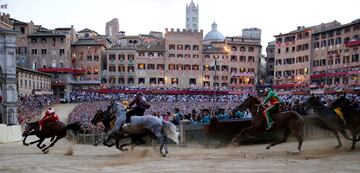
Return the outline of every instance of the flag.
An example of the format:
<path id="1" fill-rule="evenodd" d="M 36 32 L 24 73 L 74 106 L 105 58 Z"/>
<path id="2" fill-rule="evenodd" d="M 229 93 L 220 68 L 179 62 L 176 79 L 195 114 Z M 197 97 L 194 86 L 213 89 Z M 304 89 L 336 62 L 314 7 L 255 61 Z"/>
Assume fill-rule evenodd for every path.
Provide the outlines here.
<path id="1" fill-rule="evenodd" d="M 3 9 L 7 9 L 7 4 L 2 4 L 4 5 L 0 5 L 0 8 Z"/>

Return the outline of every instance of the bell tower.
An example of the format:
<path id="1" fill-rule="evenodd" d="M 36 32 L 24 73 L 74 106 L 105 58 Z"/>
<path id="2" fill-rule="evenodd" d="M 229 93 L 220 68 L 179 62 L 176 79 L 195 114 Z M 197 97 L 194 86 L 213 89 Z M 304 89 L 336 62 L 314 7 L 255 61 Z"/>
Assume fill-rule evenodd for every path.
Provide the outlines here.
<path id="1" fill-rule="evenodd" d="M 198 27 L 199 13 L 199 8 L 198 3 L 196 6 L 195 3 L 194 4 L 193 0 L 191 0 L 190 4 L 187 4 L 186 7 L 186 30 L 198 31 Z"/>

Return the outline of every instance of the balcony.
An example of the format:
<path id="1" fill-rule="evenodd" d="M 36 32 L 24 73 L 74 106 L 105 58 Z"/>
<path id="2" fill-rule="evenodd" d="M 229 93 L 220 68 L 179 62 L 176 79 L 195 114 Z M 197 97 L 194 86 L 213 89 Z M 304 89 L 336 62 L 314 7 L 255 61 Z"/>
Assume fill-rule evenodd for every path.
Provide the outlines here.
<path id="1" fill-rule="evenodd" d="M 360 44 L 360 40 L 353 40 L 355 41 L 350 41 L 346 43 L 345 42 L 346 47 L 348 47 L 359 46 Z"/>
<path id="2" fill-rule="evenodd" d="M 101 81 L 100 80 L 84 79 L 68 79 L 68 83 L 73 84 L 79 84 L 94 85 L 100 85 L 101 83 Z"/>

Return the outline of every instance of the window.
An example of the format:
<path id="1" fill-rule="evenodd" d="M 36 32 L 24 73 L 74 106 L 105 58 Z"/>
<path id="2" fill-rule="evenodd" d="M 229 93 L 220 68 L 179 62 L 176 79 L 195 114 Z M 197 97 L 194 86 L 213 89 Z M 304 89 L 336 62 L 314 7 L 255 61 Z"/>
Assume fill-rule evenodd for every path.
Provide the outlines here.
<path id="1" fill-rule="evenodd" d="M 237 68 L 231 68 L 230 72 L 232 73 L 236 73 L 237 72 Z"/>
<path id="2" fill-rule="evenodd" d="M 94 60 L 95 61 L 99 61 L 99 59 L 98 55 L 94 55 L 93 61 Z"/>
<path id="3" fill-rule="evenodd" d="M 189 85 L 196 85 L 196 78 L 190 78 L 189 81 Z"/>
<path id="4" fill-rule="evenodd" d="M 240 68 L 239 71 L 243 73 L 244 72 L 246 72 L 246 69 L 244 68 Z"/>
<path id="5" fill-rule="evenodd" d="M 130 62 L 134 61 L 134 54 L 128 54 L 128 61 Z"/>
<path id="6" fill-rule="evenodd" d="M 221 71 L 228 71 L 228 66 L 224 65 L 221 66 Z"/>
<path id="7" fill-rule="evenodd" d="M 145 64 L 141 63 L 142 64 L 138 64 L 138 70 L 145 70 Z"/>
<path id="8" fill-rule="evenodd" d="M 335 60 L 335 64 L 340 64 L 341 63 L 340 58 L 336 58 Z"/>
<path id="9" fill-rule="evenodd" d="M 121 84 L 125 84 L 125 78 L 121 77 L 118 78 L 118 83 Z"/>
<path id="10" fill-rule="evenodd" d="M 210 55 L 205 55 L 205 58 L 210 58 Z"/>
<path id="11" fill-rule="evenodd" d="M 134 72 L 134 66 L 128 66 L 128 72 L 131 72 L 129 73 Z"/>
<path id="12" fill-rule="evenodd" d="M 46 49 L 41 49 L 41 53 L 42 55 L 46 55 L 47 53 Z"/>
<path id="13" fill-rule="evenodd" d="M 99 74 L 99 68 L 98 67 L 94 67 L 94 74 Z"/>
<path id="14" fill-rule="evenodd" d="M 343 84 L 348 84 L 348 77 L 343 77 Z"/>
<path id="15" fill-rule="evenodd" d="M 341 37 L 337 37 L 335 41 L 335 44 L 341 44 L 342 40 L 342 38 Z"/>
<path id="16" fill-rule="evenodd" d="M 199 58 L 199 55 L 197 54 L 193 54 L 193 58 Z"/>
<path id="17" fill-rule="evenodd" d="M 138 78 L 138 84 L 145 84 L 145 78 Z"/>
<path id="18" fill-rule="evenodd" d="M 174 58 L 175 56 L 175 54 L 169 54 L 169 58 Z"/>
<path id="19" fill-rule="evenodd" d="M 185 65 L 184 66 L 184 70 L 188 71 L 191 70 L 191 65 L 187 64 Z"/>
<path id="20" fill-rule="evenodd" d="M 41 43 L 46 43 L 46 39 L 44 38 L 42 38 L 41 41 Z"/>
<path id="21" fill-rule="evenodd" d="M 31 39 L 31 43 L 37 43 L 37 39 Z"/>
<path id="22" fill-rule="evenodd" d="M 139 57 L 145 56 L 145 53 L 143 52 L 139 52 Z"/>
<path id="23" fill-rule="evenodd" d="M 185 54 L 185 58 L 190 58 L 192 56 L 189 54 Z"/>
<path id="24" fill-rule="evenodd" d="M 321 43 L 321 47 L 324 48 L 322 47 L 326 47 L 326 40 L 323 40 Z"/>
<path id="25" fill-rule="evenodd" d="M 359 54 L 353 54 L 352 57 L 352 62 L 358 62 L 359 60 Z"/>
<path id="26" fill-rule="evenodd" d="M 157 64 L 157 70 L 164 70 L 164 64 Z"/>
<path id="27" fill-rule="evenodd" d="M 175 70 L 175 64 L 169 64 L 168 66 L 168 70 Z"/>
<path id="28" fill-rule="evenodd" d="M 155 70 L 155 64 L 147 64 L 147 69 L 150 70 Z"/>
<path id="29" fill-rule="evenodd" d="M 253 68 L 248 68 L 248 72 L 254 73 L 255 71 L 255 69 Z"/>
<path id="30" fill-rule="evenodd" d="M 163 53 L 157 53 L 158 57 L 163 57 Z"/>
<path id="31" fill-rule="evenodd" d="M 240 47 L 240 51 L 243 52 L 247 51 L 246 50 L 245 47 Z"/>
<path id="32" fill-rule="evenodd" d="M 185 50 L 191 50 L 191 46 L 189 45 L 185 45 Z"/>
<path id="33" fill-rule="evenodd" d="M 164 80 L 165 82 L 164 78 L 158 78 L 158 84 L 164 84 Z"/>
<path id="34" fill-rule="evenodd" d="M 124 61 L 125 59 L 125 55 L 123 54 L 119 54 L 118 57 L 119 61 Z"/>
<path id="35" fill-rule="evenodd" d="M 114 61 L 115 59 L 115 54 L 109 54 L 109 59 L 110 61 Z"/>
<path id="36" fill-rule="evenodd" d="M 344 56 L 343 59 L 343 64 L 348 63 L 350 63 L 350 56 Z"/>
<path id="37" fill-rule="evenodd" d="M 177 58 L 183 58 L 183 54 L 177 54 Z"/>
<path id="38" fill-rule="evenodd" d="M 116 72 L 116 70 L 115 66 L 111 65 L 110 67 L 109 65 L 109 72 Z"/>
<path id="39" fill-rule="evenodd" d="M 125 72 L 125 66 L 123 65 L 119 65 L 118 68 L 118 72 Z"/>
<path id="40" fill-rule="evenodd" d="M 255 60 L 254 56 L 248 56 L 248 62 L 255 62 Z"/>
<path id="41" fill-rule="evenodd" d="M 175 45 L 174 44 L 170 44 L 169 46 L 169 50 L 175 50 Z"/>
<path id="42" fill-rule="evenodd" d="M 135 81 L 133 77 L 129 77 L 128 80 L 128 84 L 134 84 L 134 80 Z"/>
<path id="43" fill-rule="evenodd" d="M 199 50 L 199 45 L 193 45 L 193 50 Z"/>
<path id="44" fill-rule="evenodd" d="M 156 84 L 156 78 L 150 78 L 150 79 L 149 83 L 152 84 Z"/>
<path id="45" fill-rule="evenodd" d="M 231 51 L 237 51 L 237 47 L 236 46 L 232 46 L 231 49 Z"/>
<path id="46" fill-rule="evenodd" d="M 254 48 L 253 47 L 249 47 L 248 50 L 250 52 L 254 52 Z"/>
<path id="47" fill-rule="evenodd" d="M 199 70 L 199 65 L 192 65 L 192 70 L 196 70 L 195 71 Z"/>
<path id="48" fill-rule="evenodd" d="M 87 56 L 87 61 L 92 61 L 92 57 L 89 53 Z M 115 57 L 114 56 L 114 58 L 115 58 Z"/>
<path id="49" fill-rule="evenodd" d="M 64 55 L 64 49 L 60 49 L 59 54 L 60 56 Z"/>
<path id="50" fill-rule="evenodd" d="M 37 53 L 37 49 L 33 49 L 31 50 L 33 55 L 36 55 Z"/>
<path id="51" fill-rule="evenodd" d="M 283 60 L 280 59 L 276 60 L 276 65 L 282 65 L 282 61 Z"/>
<path id="52" fill-rule="evenodd" d="M 178 83 L 178 78 L 171 78 L 171 84 L 174 85 L 174 84 L 177 85 Z"/>
<path id="53" fill-rule="evenodd" d="M 240 60 L 238 61 L 242 62 L 245 62 L 246 60 L 246 56 L 240 56 Z"/>
<path id="54" fill-rule="evenodd" d="M 281 52 L 281 49 L 278 49 L 278 54 L 282 53 Z"/>
<path id="55" fill-rule="evenodd" d="M 154 57 L 154 53 L 153 52 L 149 52 L 148 55 L 150 57 Z"/>
<path id="56" fill-rule="evenodd" d="M 315 42 L 313 47 L 315 48 L 313 49 L 316 49 L 320 47 L 320 46 L 319 42 Z"/>
<path id="57" fill-rule="evenodd" d="M 238 61 L 237 60 L 237 56 L 232 55 L 231 57 L 231 61 L 234 62 Z"/>
<path id="58" fill-rule="evenodd" d="M 286 53 L 289 52 L 289 48 L 287 46 L 286 49 Z"/>
<path id="59" fill-rule="evenodd" d="M 183 50 L 183 45 L 177 45 L 177 50 Z"/>

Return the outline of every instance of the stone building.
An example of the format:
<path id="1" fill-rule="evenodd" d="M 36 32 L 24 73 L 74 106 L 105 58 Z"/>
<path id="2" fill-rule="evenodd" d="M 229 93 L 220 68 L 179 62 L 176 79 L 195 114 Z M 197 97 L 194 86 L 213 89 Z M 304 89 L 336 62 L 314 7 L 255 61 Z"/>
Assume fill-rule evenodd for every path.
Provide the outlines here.
<path id="1" fill-rule="evenodd" d="M 79 88 L 94 86 L 99 86 L 101 83 L 101 72 L 103 59 L 106 57 L 105 50 L 107 46 L 106 42 L 111 42 L 104 37 L 97 34 L 98 33 L 87 28 L 78 32 L 78 40 L 71 45 L 72 66 L 78 69 L 84 69 L 87 71 L 83 73 L 74 74 L 72 79 L 70 81 L 71 84 L 73 84 L 73 87 L 81 87 Z"/>
<path id="2" fill-rule="evenodd" d="M 186 5 L 186 30 L 198 31 L 199 23 L 199 6 L 194 4 L 193 0 L 191 0 L 190 4 L 188 5 Z"/>
<path id="3" fill-rule="evenodd" d="M 320 27 L 329 28 L 340 25 L 341 24 L 335 21 L 329 23 L 308 27 L 300 26 L 295 30 L 288 33 L 276 35 L 275 51 L 274 84 L 279 88 L 305 88 L 309 86 L 310 80 L 310 74 L 311 52 L 311 37 L 313 32 Z"/>
<path id="4" fill-rule="evenodd" d="M 26 97 L 34 95 L 53 94 L 51 87 L 51 81 L 53 77 L 52 75 L 34 70 L 18 66 L 16 69 L 17 85 L 18 91 L 18 95 L 21 97 Z"/>
<path id="5" fill-rule="evenodd" d="M 117 18 L 113 18 L 112 20 L 106 23 L 105 32 L 106 36 L 110 37 L 111 41 L 115 43 L 117 43 L 119 38 L 119 23 Z"/>
<path id="6" fill-rule="evenodd" d="M 273 42 L 269 42 L 266 48 L 266 58 L 265 56 L 266 65 L 265 70 L 266 68 L 266 77 L 264 82 L 267 84 L 272 84 L 273 82 L 274 76 L 274 72 L 275 54 L 275 41 L 271 41 Z"/>
<path id="7" fill-rule="evenodd" d="M 0 98 L 1 96 L 0 103 L 0 123 L 2 124 L 13 125 L 17 124 L 17 117 L 16 119 L 17 108 L 16 103 L 18 99 L 16 81 L 16 36 L 18 33 L 14 31 L 9 20 L 0 20 Z M 4 14 L 0 15 L 3 16 Z"/>
<path id="8" fill-rule="evenodd" d="M 360 19 L 359 19 L 349 23 L 332 27 L 331 28 L 321 27 L 315 30 L 312 34 L 312 38 L 311 42 L 312 48 L 311 57 L 311 86 L 312 90 L 323 90 L 323 92 L 334 90 L 341 88 L 349 89 L 360 85 L 360 62 L 359 58 L 360 38 Z"/>

